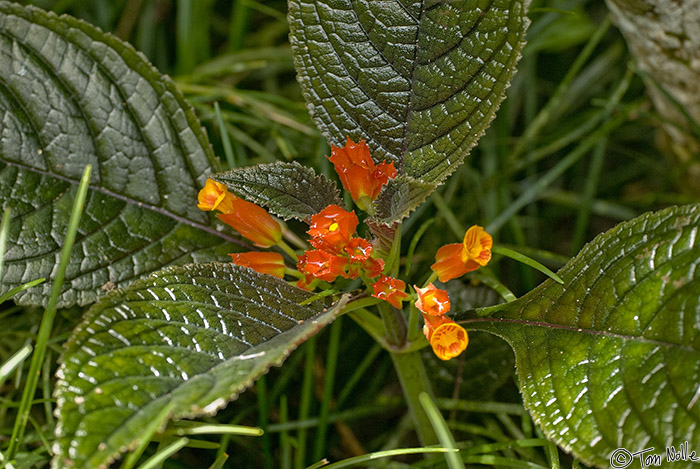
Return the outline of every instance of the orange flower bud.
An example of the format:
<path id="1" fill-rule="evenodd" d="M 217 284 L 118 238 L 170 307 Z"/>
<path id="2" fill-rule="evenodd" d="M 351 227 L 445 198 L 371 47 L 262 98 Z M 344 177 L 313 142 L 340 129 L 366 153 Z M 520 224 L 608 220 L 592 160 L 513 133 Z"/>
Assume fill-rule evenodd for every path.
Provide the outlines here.
<path id="1" fill-rule="evenodd" d="M 377 166 L 371 156 L 365 140 L 355 143 L 348 137 L 345 147 L 332 147 L 332 153 L 329 159 L 333 164 L 344 187 L 350 192 L 353 199 L 361 209 L 366 210 L 371 202 L 375 200 L 388 180 L 395 177 L 397 173 L 393 163 L 382 162 Z"/>
<path id="2" fill-rule="evenodd" d="M 232 201 L 237 197 L 229 192 L 225 185 L 222 184 L 211 179 L 207 179 L 205 186 L 198 194 L 198 209 L 205 211 L 209 211 L 218 210 L 224 213 L 228 213 L 233 210 Z"/>
<path id="3" fill-rule="evenodd" d="M 436 261 L 430 268 L 437 273 L 440 281 L 445 282 L 486 265 L 491 258 L 491 249 L 493 244 L 493 240 L 490 234 L 485 231 L 481 226 L 474 225 L 468 229 L 462 243 L 449 244 L 441 247 L 436 254 Z"/>
<path id="4" fill-rule="evenodd" d="M 371 285 L 374 291 L 372 296 L 387 301 L 395 307 L 400 309 L 402 307 L 401 302 L 408 298 L 408 294 L 404 292 L 405 286 L 405 282 L 385 275 L 382 275 L 379 280 Z"/>
<path id="5" fill-rule="evenodd" d="M 434 286 L 431 282 L 428 286 L 422 289 L 414 285 L 415 290 L 418 294 L 418 299 L 415 304 L 420 311 L 428 315 L 441 316 L 449 312 L 451 306 L 448 294 L 445 290 L 439 289 Z"/>
<path id="6" fill-rule="evenodd" d="M 450 319 L 443 316 L 438 318 L 430 319 L 427 315 L 423 315 L 426 321 L 424 328 L 424 332 L 436 356 L 442 360 L 448 360 L 457 356 L 465 350 L 468 344 L 468 335 L 465 329 Z"/>
<path id="7" fill-rule="evenodd" d="M 300 258 L 297 265 L 298 270 L 307 276 L 306 283 L 310 283 L 315 278 L 326 281 L 332 282 L 339 276 L 348 277 L 346 270 L 348 263 L 348 259 L 322 250 L 308 250 Z"/>
<path id="8" fill-rule="evenodd" d="M 229 255 L 233 258 L 233 263 L 241 266 L 250 268 L 260 273 L 274 276 L 280 278 L 284 278 L 285 266 L 283 257 L 281 254 L 273 252 L 248 252 L 246 253 L 233 253 Z"/>
<path id="9" fill-rule="evenodd" d="M 354 212 L 349 212 L 336 205 L 330 205 L 311 218 L 312 223 L 308 232 L 312 237 L 310 243 L 318 249 L 324 250 L 335 253 L 340 253 L 350 240 L 355 231 L 359 221 Z"/>
<path id="10" fill-rule="evenodd" d="M 217 215 L 222 221 L 231 226 L 244 237 L 252 241 L 258 246 L 263 247 L 270 247 L 280 243 L 282 236 L 282 229 L 279 223 L 272 218 L 263 208 L 239 198 L 235 197 L 232 201 L 232 209 L 230 212 Z"/>

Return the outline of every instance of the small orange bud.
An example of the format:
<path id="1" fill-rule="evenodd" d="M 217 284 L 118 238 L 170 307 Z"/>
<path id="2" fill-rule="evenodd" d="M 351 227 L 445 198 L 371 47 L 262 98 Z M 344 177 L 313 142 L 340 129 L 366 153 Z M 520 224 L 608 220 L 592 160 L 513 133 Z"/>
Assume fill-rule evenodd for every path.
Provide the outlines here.
<path id="1" fill-rule="evenodd" d="M 334 166 L 344 187 L 350 192 L 353 199 L 361 209 L 366 210 L 371 201 L 375 200 L 388 180 L 395 177 L 397 173 L 393 163 L 384 162 L 377 165 L 371 157 L 368 146 L 364 140 L 356 144 L 348 136 L 345 147 L 332 147 L 332 153 L 329 159 Z"/>
<path id="2" fill-rule="evenodd" d="M 400 309 L 402 306 L 401 302 L 405 300 L 408 296 L 408 294 L 404 292 L 405 287 L 405 283 L 401 280 L 384 275 L 382 275 L 377 282 L 371 285 L 374 291 L 372 296 L 387 301 L 395 307 Z"/>
<path id="3" fill-rule="evenodd" d="M 450 310 L 451 306 L 448 294 L 445 290 L 439 289 L 434 286 L 431 282 L 427 287 L 421 289 L 420 287 L 414 286 L 415 289 L 418 294 L 418 299 L 415 304 L 420 311 L 426 314 L 436 316 L 442 316 Z"/>
<path id="4" fill-rule="evenodd" d="M 270 247 L 280 243 L 282 236 L 282 230 L 280 224 L 271 217 L 262 207 L 246 201 L 237 197 L 232 200 L 232 208 L 230 212 L 219 214 L 218 217 L 237 231 L 244 237 L 252 241 L 258 246 L 263 247 Z"/>
<path id="5" fill-rule="evenodd" d="M 225 185 L 222 184 L 211 179 L 207 179 L 205 186 L 198 194 L 198 209 L 205 211 L 209 211 L 218 210 L 224 213 L 228 213 L 233 210 L 232 201 L 237 197 L 229 192 Z"/>
<path id="6" fill-rule="evenodd" d="M 241 266 L 250 268 L 260 273 L 271 275 L 280 278 L 284 278 L 285 266 L 283 257 L 281 254 L 273 252 L 248 252 L 244 253 L 236 253 L 230 254 L 234 263 Z"/>

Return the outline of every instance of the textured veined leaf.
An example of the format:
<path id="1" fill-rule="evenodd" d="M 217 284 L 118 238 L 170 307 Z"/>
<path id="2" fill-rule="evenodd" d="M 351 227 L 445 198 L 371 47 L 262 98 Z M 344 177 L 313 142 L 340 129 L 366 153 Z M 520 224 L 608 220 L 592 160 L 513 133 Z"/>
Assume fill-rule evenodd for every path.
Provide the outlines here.
<path id="1" fill-rule="evenodd" d="M 0 208 L 11 207 L 12 216 L 0 293 L 39 277 L 49 278 L 56 265 L 71 206 L 84 165 L 91 164 L 93 168 L 90 191 L 66 275 L 60 305 L 87 304 L 115 286 L 124 285 L 166 265 L 224 258 L 232 240 L 211 227 L 209 215 L 196 209 L 196 194 L 217 163 L 200 123 L 171 80 L 159 74 L 143 57 L 127 44 L 79 20 L 0 1 Z M 41 304 L 47 299 L 51 281 L 22 293 L 17 299 L 23 304 Z"/>
<path id="2" fill-rule="evenodd" d="M 316 214 L 331 204 L 341 204 L 338 189 L 335 182 L 322 175 L 316 174 L 312 168 L 305 167 L 296 162 L 278 162 L 274 163 L 234 169 L 212 176 L 218 181 L 226 185 L 228 189 L 253 202 L 265 206 L 273 213 L 285 219 L 295 218 L 304 220 Z"/>
<path id="3" fill-rule="evenodd" d="M 462 321 L 469 328 L 489 331 L 507 340 L 515 351 L 517 370 L 526 407 L 550 438 L 588 464 L 608 466 L 612 455 L 620 447 L 632 453 L 653 447 L 665 458 L 665 448 L 688 442 L 690 448 L 700 448 L 700 205 L 690 205 L 648 214 L 620 225 L 596 238 L 560 271 L 564 286 L 548 280 L 523 298 L 508 304 L 499 318 L 482 318 Z"/>
<path id="4" fill-rule="evenodd" d="M 192 417 L 213 414 L 250 385 L 273 365 L 279 365 L 293 349 L 335 318 L 344 301 L 331 308 L 326 301 L 316 301 L 303 307 L 298 304 L 313 295 L 274 277 L 231 264 L 213 263 L 170 268 L 134 283 L 126 289 L 107 295 L 92 307 L 67 343 L 56 389 L 58 424 L 53 467 L 102 468 L 125 450 L 138 442 L 149 423 L 168 405 L 173 406 L 172 418 Z"/>
<path id="5" fill-rule="evenodd" d="M 521 50 L 528 21 L 525 15 L 528 2 L 524 0 L 385 1 L 323 0 L 315 1 L 289 0 L 289 12 L 292 46 L 300 82 L 311 113 L 316 123 L 330 143 L 342 147 L 347 135 L 355 140 L 366 139 L 375 161 L 394 161 L 399 172 L 433 186 L 425 188 L 426 194 L 458 166 L 491 122 L 514 72 Z"/>

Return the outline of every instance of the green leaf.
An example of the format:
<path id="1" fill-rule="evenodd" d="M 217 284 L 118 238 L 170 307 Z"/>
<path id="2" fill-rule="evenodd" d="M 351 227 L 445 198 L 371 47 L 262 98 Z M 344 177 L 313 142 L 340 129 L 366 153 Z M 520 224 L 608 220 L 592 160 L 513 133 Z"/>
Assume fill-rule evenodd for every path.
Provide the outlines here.
<path id="1" fill-rule="evenodd" d="M 587 464 L 608 465 L 612 454 L 619 447 L 633 453 L 653 446 L 661 454 L 668 447 L 689 442 L 690 449 L 700 447 L 700 283 L 700 205 L 689 205 L 647 214 L 618 226 L 596 238 L 559 272 L 565 286 L 548 280 L 524 297 L 505 306 L 499 318 L 481 318 L 462 321 L 468 328 L 488 331 L 504 338 L 513 347 L 525 405 L 549 438 Z"/>
<path id="2" fill-rule="evenodd" d="M 414 210 L 433 192 L 437 185 L 433 184 L 424 183 L 406 175 L 398 175 L 396 178 L 390 179 L 378 197 L 374 202 L 375 214 L 373 219 L 377 222 L 389 225 L 399 221 Z"/>
<path id="3" fill-rule="evenodd" d="M 93 168 L 90 190 L 69 263 L 59 306 L 89 303 L 114 286 L 123 286 L 166 265 L 224 258 L 234 240 L 211 227 L 210 215 L 196 209 L 196 196 L 212 168 L 218 167 L 210 145 L 194 113 L 170 79 L 159 74 L 142 56 L 128 45 L 77 19 L 0 1 L 0 210 L 11 207 L 12 215 L 0 294 L 35 278 L 52 276 L 69 219 L 70 209 L 83 168 L 90 163 Z M 44 304 L 52 282 L 40 286 L 26 291 L 17 298 L 22 304 Z"/>
<path id="4" fill-rule="evenodd" d="M 173 405 L 172 419 L 213 414 L 249 386 L 272 365 L 279 365 L 293 349 L 335 318 L 345 301 L 330 309 L 327 301 L 318 301 L 306 306 L 298 304 L 312 295 L 279 279 L 231 264 L 214 264 L 170 268 L 134 283 L 126 289 L 107 295 L 90 309 L 67 343 L 58 374 L 56 393 L 59 420 L 54 465 L 91 468 L 104 466 L 126 449 L 135 447 L 146 431 L 148 424 L 167 405 Z"/>
<path id="5" fill-rule="evenodd" d="M 273 163 L 234 169 L 214 175 L 214 179 L 226 185 L 228 189 L 250 201 L 266 207 L 273 213 L 287 220 L 293 218 L 304 220 L 332 204 L 340 205 L 339 191 L 335 182 L 322 175 L 317 175 L 312 168 L 303 166 L 296 162 L 277 162 Z"/>
<path id="6" fill-rule="evenodd" d="M 467 0 L 410 2 L 403 0 L 374 1 L 328 0 L 313 1 L 289 0 L 290 37 L 300 83 L 310 111 L 317 125 L 331 144 L 342 147 L 347 137 L 366 140 L 376 161 L 393 161 L 401 173 L 427 183 L 437 184 L 456 169 L 492 120 L 515 70 L 528 21 L 525 15 L 528 2 L 524 0 Z"/>

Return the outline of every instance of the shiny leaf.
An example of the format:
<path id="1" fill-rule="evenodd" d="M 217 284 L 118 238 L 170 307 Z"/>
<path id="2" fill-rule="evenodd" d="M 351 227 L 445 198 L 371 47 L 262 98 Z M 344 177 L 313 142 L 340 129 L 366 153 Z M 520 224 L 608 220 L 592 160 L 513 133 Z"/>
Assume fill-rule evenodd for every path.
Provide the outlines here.
<path id="1" fill-rule="evenodd" d="M 234 250 L 227 241 L 234 241 L 211 226 L 209 215 L 196 209 L 196 195 L 212 168 L 217 165 L 208 141 L 194 113 L 170 79 L 159 74 L 142 56 L 127 44 L 77 19 L 0 1 L 0 197 L 0 209 L 10 207 L 12 215 L 0 294 L 38 277 L 50 278 L 57 262 L 82 168 L 89 163 L 93 168 L 90 190 L 66 276 L 60 305 L 87 304 L 115 286 L 123 286 L 166 265 L 225 258 L 226 252 Z M 18 295 L 22 304 L 42 304 L 47 299 L 51 281 Z"/>
<path id="2" fill-rule="evenodd" d="M 229 189 L 245 199 L 268 208 L 272 213 L 285 219 L 295 218 L 303 220 L 319 212 L 331 204 L 341 204 L 336 183 L 324 176 L 316 174 L 312 168 L 305 167 L 297 163 L 276 162 L 271 164 L 266 164 L 234 169 L 214 175 L 214 179 L 226 185 Z"/>
<path id="3" fill-rule="evenodd" d="M 375 161 L 394 161 L 400 173 L 430 184 L 438 184 L 456 169 L 491 122 L 515 70 L 527 25 L 527 0 L 468 0 L 412 2 L 405 0 L 374 1 L 328 0 L 313 1 L 289 0 L 290 36 L 300 83 L 312 117 L 331 144 L 342 147 L 348 135 L 355 141 L 366 139 Z M 405 214 L 399 213 L 392 216 L 400 218 Z"/>
<path id="4" fill-rule="evenodd" d="M 343 301 L 333 308 L 323 301 L 317 301 L 305 306 L 298 305 L 312 295 L 279 279 L 231 264 L 213 263 L 170 268 L 134 283 L 126 289 L 107 295 L 90 309 L 67 343 L 61 366 L 55 394 L 60 422 L 56 431 L 54 467 L 96 468 L 104 466 L 127 448 L 135 446 L 143 436 L 149 423 L 168 405 L 172 406 L 172 418 L 192 417 L 213 414 L 249 386 L 272 365 L 279 365 L 297 346 L 334 319 Z"/>
<path id="5" fill-rule="evenodd" d="M 517 369 L 525 405 L 548 437 L 586 463 L 607 466 L 614 451 L 621 447 L 632 453 L 653 447 L 665 457 L 665 448 L 687 442 L 691 449 L 700 447 L 700 254 L 700 205 L 689 205 L 647 214 L 598 236 L 559 272 L 565 285 L 548 280 L 524 297 L 507 305 L 497 317 L 463 320 L 467 328 L 489 331 L 507 340 L 515 351 Z"/>

